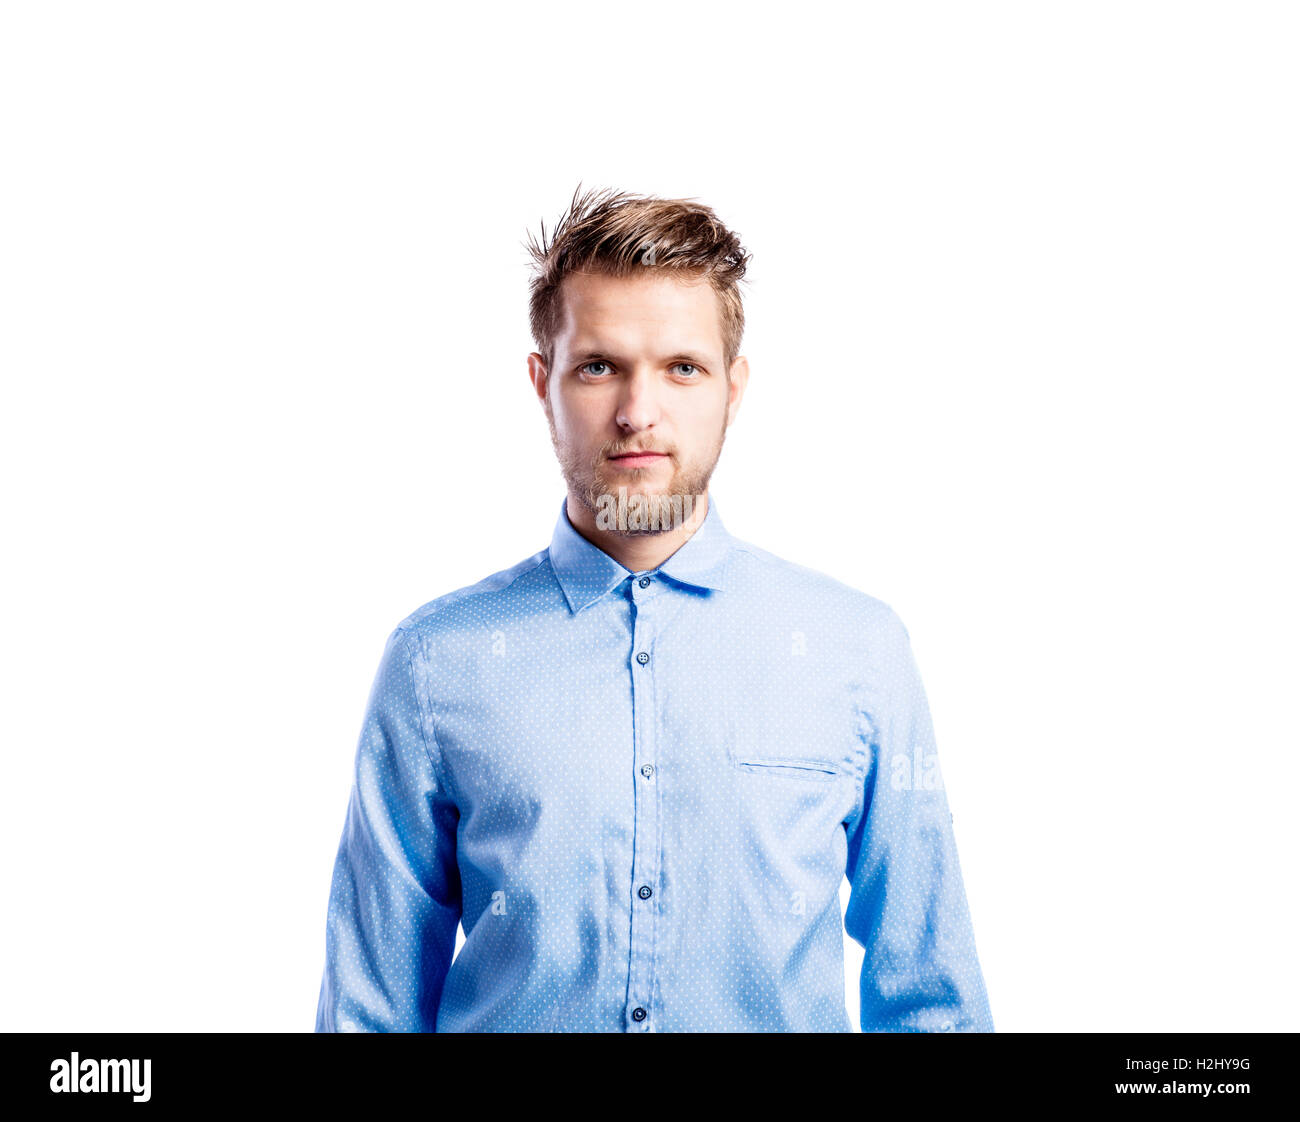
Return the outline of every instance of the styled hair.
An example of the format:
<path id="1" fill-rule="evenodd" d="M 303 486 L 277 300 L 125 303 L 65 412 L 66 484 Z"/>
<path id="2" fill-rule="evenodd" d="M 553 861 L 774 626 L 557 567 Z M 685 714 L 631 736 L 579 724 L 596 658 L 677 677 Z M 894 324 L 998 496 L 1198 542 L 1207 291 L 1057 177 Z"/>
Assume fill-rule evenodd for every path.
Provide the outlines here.
<path id="1" fill-rule="evenodd" d="M 727 377 L 740 349 L 744 326 L 744 312 L 739 287 L 751 256 L 744 249 L 737 235 L 724 226 L 711 209 L 690 199 L 667 199 L 605 189 L 582 191 L 580 184 L 568 209 L 547 236 L 544 220 L 538 240 L 530 232 L 525 246 L 534 260 L 529 306 L 531 333 L 549 370 L 553 362 L 555 341 L 563 315 L 561 285 L 566 276 L 576 272 L 592 272 L 625 277 L 643 269 L 668 271 L 707 279 L 718 296 Z"/>

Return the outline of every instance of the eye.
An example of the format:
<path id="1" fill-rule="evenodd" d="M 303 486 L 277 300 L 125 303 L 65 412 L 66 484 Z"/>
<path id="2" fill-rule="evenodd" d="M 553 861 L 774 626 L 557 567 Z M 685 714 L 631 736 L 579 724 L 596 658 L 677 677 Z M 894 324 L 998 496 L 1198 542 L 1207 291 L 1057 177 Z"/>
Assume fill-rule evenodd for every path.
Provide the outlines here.
<path id="1" fill-rule="evenodd" d="M 674 363 L 674 369 L 688 377 L 692 377 L 699 373 L 699 368 L 692 363 L 684 362 Z"/>
<path id="2" fill-rule="evenodd" d="M 610 364 L 602 360 L 594 360 L 583 365 L 579 369 L 581 372 L 588 373 L 598 377 L 608 373 Z M 603 369 L 591 369 L 593 368 L 605 368 Z"/>

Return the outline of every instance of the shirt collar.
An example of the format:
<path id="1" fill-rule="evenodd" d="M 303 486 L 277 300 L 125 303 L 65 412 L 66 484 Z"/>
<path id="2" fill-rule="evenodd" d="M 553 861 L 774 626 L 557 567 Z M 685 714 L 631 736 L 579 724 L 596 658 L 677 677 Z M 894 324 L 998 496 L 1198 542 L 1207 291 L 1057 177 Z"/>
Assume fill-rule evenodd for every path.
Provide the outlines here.
<path id="1" fill-rule="evenodd" d="M 572 612 L 576 613 L 621 584 L 633 573 L 580 534 L 567 517 L 566 500 L 562 502 L 549 550 L 551 565 Z M 709 493 L 705 519 L 693 535 L 655 571 L 682 585 L 704 589 L 721 590 L 725 588 L 725 576 L 732 540 L 723 524 L 715 498 Z"/>

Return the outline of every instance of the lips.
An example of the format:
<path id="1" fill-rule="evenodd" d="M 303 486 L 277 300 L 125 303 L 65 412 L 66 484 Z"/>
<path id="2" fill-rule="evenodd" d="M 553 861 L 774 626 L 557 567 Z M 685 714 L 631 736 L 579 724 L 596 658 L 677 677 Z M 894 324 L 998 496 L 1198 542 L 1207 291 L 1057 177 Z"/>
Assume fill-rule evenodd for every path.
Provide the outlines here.
<path id="1" fill-rule="evenodd" d="M 631 468 L 652 466 L 668 458 L 665 453 L 653 452 L 633 452 L 609 457 L 611 463 L 624 467 Z"/>

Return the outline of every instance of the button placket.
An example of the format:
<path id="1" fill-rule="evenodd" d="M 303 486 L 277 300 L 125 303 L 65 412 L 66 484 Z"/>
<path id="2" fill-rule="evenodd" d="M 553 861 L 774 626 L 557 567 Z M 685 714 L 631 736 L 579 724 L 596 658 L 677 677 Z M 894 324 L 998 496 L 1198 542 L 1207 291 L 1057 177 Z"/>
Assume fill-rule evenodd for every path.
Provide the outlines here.
<path id="1" fill-rule="evenodd" d="M 654 642 L 655 594 L 661 590 L 647 577 L 628 579 L 628 594 L 632 602 L 631 673 L 634 736 L 632 767 L 642 781 L 634 784 L 634 831 L 632 876 L 628 896 L 631 913 L 628 990 L 625 1010 L 627 1031 L 652 1031 L 650 1011 L 654 986 L 654 950 L 658 907 L 653 893 L 660 874 L 658 784 L 647 782 L 655 773 L 657 715 L 655 709 L 653 646 Z"/>

